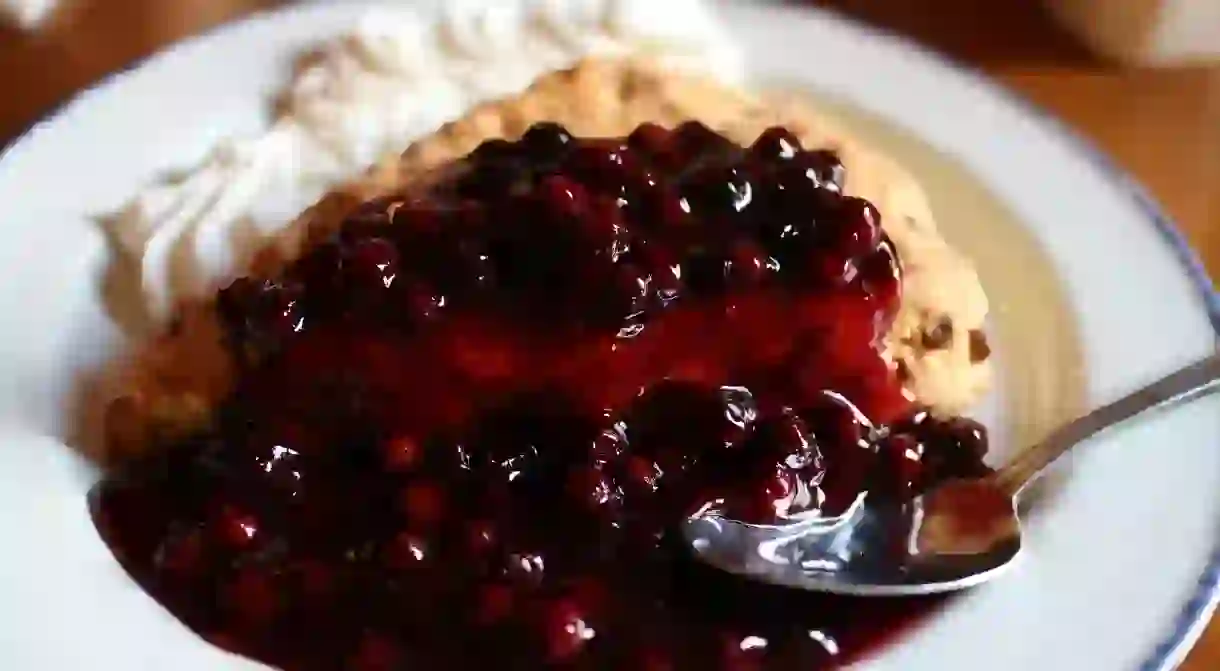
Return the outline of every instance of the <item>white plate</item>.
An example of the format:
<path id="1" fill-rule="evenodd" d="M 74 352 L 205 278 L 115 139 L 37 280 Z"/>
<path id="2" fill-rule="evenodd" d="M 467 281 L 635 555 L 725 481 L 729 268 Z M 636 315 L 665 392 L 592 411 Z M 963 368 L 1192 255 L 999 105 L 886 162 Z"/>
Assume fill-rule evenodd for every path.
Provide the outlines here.
<path id="1" fill-rule="evenodd" d="M 89 373 L 124 345 L 99 300 L 108 251 L 90 216 L 110 210 L 156 173 L 198 157 L 216 138 L 263 125 L 267 98 L 285 79 L 292 54 L 348 25 L 359 10 L 351 3 L 296 8 L 261 16 L 188 42 L 82 95 L 9 148 L 0 162 L 0 217 L 7 240 L 0 248 L 0 310 L 7 322 L 0 341 L 0 612 L 0 669 L 195 670 L 259 668 L 202 643 L 128 580 L 96 535 L 82 497 L 96 474 L 68 445 Z M 983 260 L 984 280 L 995 301 L 1003 384 L 989 413 L 1002 450 L 1037 433 L 1034 424 L 1099 403 L 1215 349 L 1220 307 L 1205 275 L 1171 224 L 1133 185 L 1062 128 L 987 82 L 894 38 L 882 36 L 820 12 L 725 3 L 758 75 L 850 103 L 855 124 L 875 128 L 884 145 L 928 167 L 929 191 L 951 237 Z M 1083 453 L 1029 522 L 1029 555 L 1016 572 L 962 600 L 861 668 L 924 671 L 955 669 L 1104 671 L 1172 668 L 1214 608 L 1220 526 L 1220 399 L 1212 398 L 1113 436 Z"/>

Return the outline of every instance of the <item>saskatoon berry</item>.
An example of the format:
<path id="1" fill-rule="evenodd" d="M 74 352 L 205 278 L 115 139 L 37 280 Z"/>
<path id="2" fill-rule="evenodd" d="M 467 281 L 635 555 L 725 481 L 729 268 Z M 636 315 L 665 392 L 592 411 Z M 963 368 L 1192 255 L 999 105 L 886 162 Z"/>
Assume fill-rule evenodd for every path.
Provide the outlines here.
<path id="1" fill-rule="evenodd" d="M 791 131 L 779 126 L 768 129 L 761 134 L 751 147 L 751 153 L 758 158 L 771 161 L 791 159 L 803 150 L 800 142 Z"/>
<path id="2" fill-rule="evenodd" d="M 551 122 L 540 122 L 531 126 L 521 138 L 521 144 L 528 159 L 536 165 L 545 165 L 561 160 L 573 143 L 572 135 L 562 125 Z"/>

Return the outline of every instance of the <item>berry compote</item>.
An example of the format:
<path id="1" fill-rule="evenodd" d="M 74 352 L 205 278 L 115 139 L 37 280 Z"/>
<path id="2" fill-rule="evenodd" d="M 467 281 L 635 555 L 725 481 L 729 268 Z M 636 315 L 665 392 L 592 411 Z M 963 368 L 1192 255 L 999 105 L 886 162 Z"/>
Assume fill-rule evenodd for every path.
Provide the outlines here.
<path id="1" fill-rule="evenodd" d="M 419 199 L 373 201 L 352 214 L 336 234 L 271 280 L 241 279 L 219 293 L 218 308 L 239 373 L 208 429 L 115 470 L 92 494 L 98 527 L 128 570 L 186 624 L 221 646 L 290 670 L 497 669 L 822 669 L 848 662 L 935 604 L 927 600 L 853 600 L 773 588 L 721 574 L 690 561 L 674 531 L 691 511 L 710 505 L 747 522 L 842 511 L 860 495 L 905 499 L 945 478 L 984 475 L 985 431 L 971 420 L 936 420 L 907 400 L 880 347 L 900 301 L 900 265 L 874 205 L 843 193 L 844 169 L 832 151 L 806 150 L 789 132 L 775 127 L 745 148 L 694 122 L 669 130 L 646 124 L 624 139 L 576 139 L 554 124 L 535 125 L 517 142 L 489 140 L 456 167 L 455 175 Z"/>

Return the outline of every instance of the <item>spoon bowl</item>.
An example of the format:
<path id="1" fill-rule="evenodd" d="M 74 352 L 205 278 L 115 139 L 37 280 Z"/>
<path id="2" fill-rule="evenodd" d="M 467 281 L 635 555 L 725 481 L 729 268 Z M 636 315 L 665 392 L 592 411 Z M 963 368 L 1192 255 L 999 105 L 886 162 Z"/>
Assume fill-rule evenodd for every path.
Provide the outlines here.
<path id="1" fill-rule="evenodd" d="M 1220 356 L 1213 355 L 1067 424 L 990 476 L 974 480 L 951 480 L 905 503 L 873 502 L 865 492 L 839 517 L 804 516 L 773 525 L 746 524 L 709 512 L 693 515 L 683 526 L 684 539 L 697 558 L 718 569 L 771 584 L 814 591 L 861 596 L 912 596 L 954 591 L 978 585 L 1000 575 L 1021 555 L 1022 539 L 1016 504 L 1021 492 L 1067 451 L 1096 435 L 1152 410 L 1168 408 L 1220 389 Z"/>
<path id="2" fill-rule="evenodd" d="M 843 515 L 831 518 L 812 518 L 781 525 L 754 525 L 710 515 L 690 519 L 685 529 L 687 540 L 700 559 L 716 568 L 773 584 L 830 593 L 864 596 L 896 596 L 930 594 L 959 590 L 984 582 L 1006 569 L 1021 552 L 1021 534 L 1012 498 L 990 481 L 955 480 L 904 504 L 869 504 L 863 496 Z"/>

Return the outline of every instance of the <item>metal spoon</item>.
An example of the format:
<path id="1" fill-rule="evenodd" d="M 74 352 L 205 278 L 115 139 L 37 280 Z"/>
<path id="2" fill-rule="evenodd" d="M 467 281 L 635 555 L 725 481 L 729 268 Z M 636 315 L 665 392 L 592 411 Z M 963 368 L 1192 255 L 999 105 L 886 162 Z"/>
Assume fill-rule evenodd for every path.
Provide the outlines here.
<path id="1" fill-rule="evenodd" d="M 1057 459 L 1088 438 L 1151 410 L 1168 408 L 1220 390 L 1220 355 L 1213 355 L 1065 425 L 989 477 L 972 481 L 950 481 L 904 505 L 869 504 L 866 494 L 840 517 L 806 519 L 779 525 L 751 525 L 708 514 L 694 516 L 683 525 L 684 538 L 698 558 L 714 567 L 764 582 L 814 591 L 865 596 L 895 596 L 929 594 L 959 590 L 990 580 L 1009 566 L 1021 551 L 1021 531 L 1015 499 Z"/>

